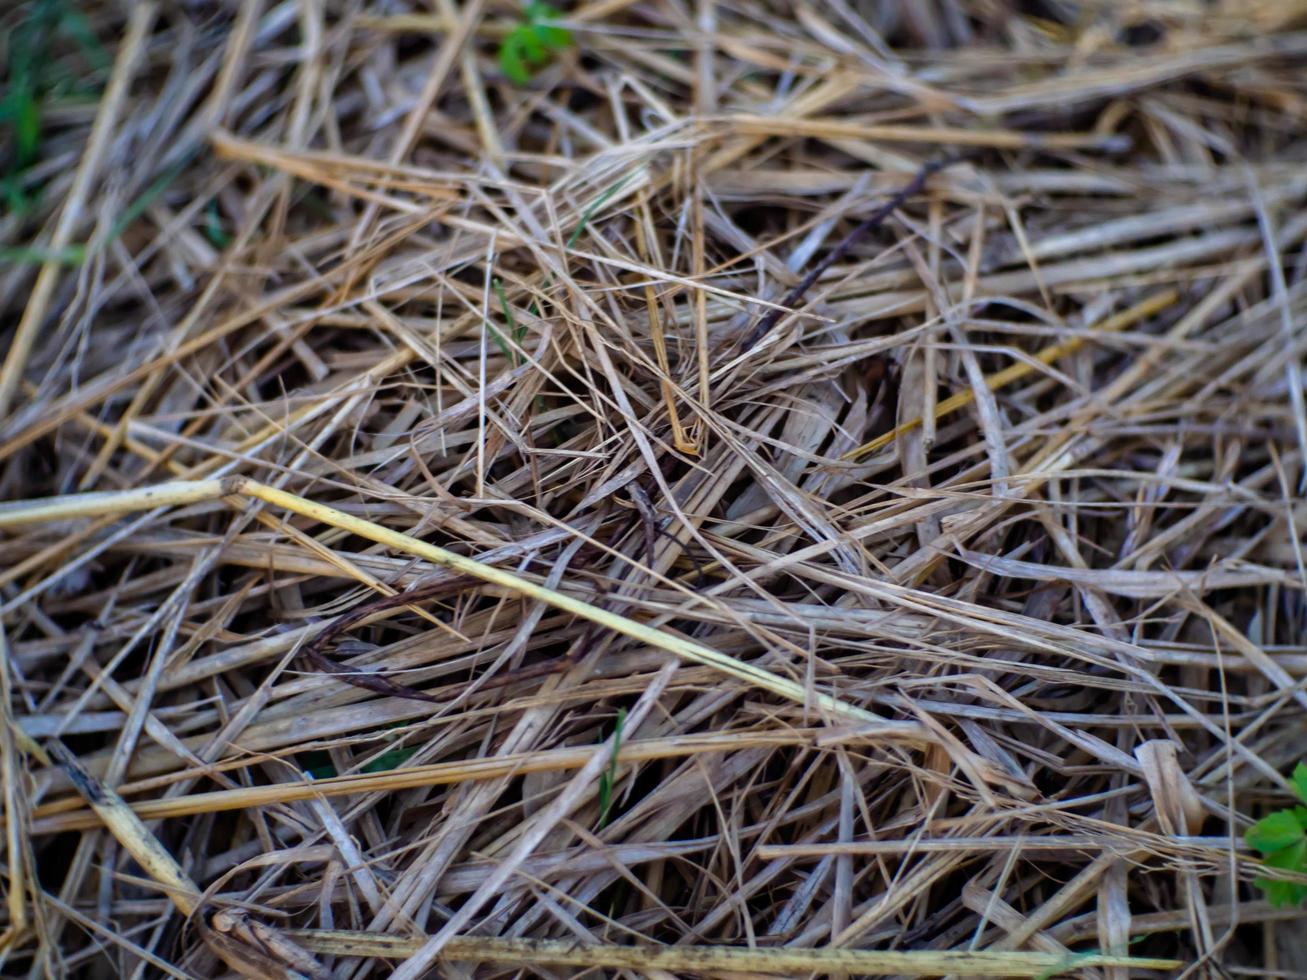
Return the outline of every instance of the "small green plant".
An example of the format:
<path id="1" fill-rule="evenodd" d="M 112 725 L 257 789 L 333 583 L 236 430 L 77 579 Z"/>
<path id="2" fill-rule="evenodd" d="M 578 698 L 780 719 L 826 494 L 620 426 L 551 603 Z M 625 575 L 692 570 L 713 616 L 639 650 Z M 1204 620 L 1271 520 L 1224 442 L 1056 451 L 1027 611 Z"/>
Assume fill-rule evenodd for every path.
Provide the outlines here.
<path id="1" fill-rule="evenodd" d="M 18 214 L 26 213 L 35 205 L 39 189 L 29 190 L 26 186 L 27 171 L 41 159 L 47 109 L 53 105 L 91 99 L 96 96 L 96 83 L 108 70 L 109 60 L 81 12 L 64 0 L 34 0 L 21 8 L 22 12 L 9 37 L 6 63 L 0 75 L 0 196 L 7 211 Z M 59 55 L 57 47 L 61 41 L 71 42 L 77 54 L 71 58 Z"/>
<path id="2" fill-rule="evenodd" d="M 600 829 L 606 826 L 612 802 L 613 791 L 616 781 L 619 754 L 627 711 L 623 708 L 618 711 L 609 765 L 607 770 L 600 774 L 599 789 L 599 825 Z"/>
<path id="3" fill-rule="evenodd" d="M 570 250 L 586 229 L 595 212 L 602 207 L 624 186 L 636 175 L 628 174 L 596 197 L 587 207 L 583 213 L 578 224 L 569 237 L 565 247 Z"/>
<path id="4" fill-rule="evenodd" d="M 495 277 L 492 281 L 492 286 L 500 302 L 502 311 L 506 320 L 514 343 L 520 345 L 526 334 L 526 325 L 518 327 L 502 283 L 499 279 Z M 487 320 L 492 338 L 500 349 L 516 368 L 520 363 L 520 358 L 516 350 L 511 348 L 497 329 Z"/>
<path id="5" fill-rule="evenodd" d="M 499 63 L 506 77 L 515 84 L 522 85 L 528 83 L 535 69 L 547 63 L 552 54 L 569 46 L 572 42 L 571 32 L 554 24 L 561 13 L 549 4 L 533 0 L 524 7 L 522 19 L 505 37 L 499 49 Z"/>
<path id="6" fill-rule="evenodd" d="M 1245 835 L 1246 844 L 1261 855 L 1262 860 L 1268 867 L 1307 874 L 1307 805 L 1298 805 L 1271 813 L 1249 828 Z M 1264 878 L 1259 878 L 1255 882 L 1266 894 L 1268 900 L 1275 906 L 1293 906 L 1307 898 L 1307 885 Z M 1299 761 L 1292 775 L 1292 782 L 1295 792 L 1302 804 L 1307 804 L 1307 765 Z"/>

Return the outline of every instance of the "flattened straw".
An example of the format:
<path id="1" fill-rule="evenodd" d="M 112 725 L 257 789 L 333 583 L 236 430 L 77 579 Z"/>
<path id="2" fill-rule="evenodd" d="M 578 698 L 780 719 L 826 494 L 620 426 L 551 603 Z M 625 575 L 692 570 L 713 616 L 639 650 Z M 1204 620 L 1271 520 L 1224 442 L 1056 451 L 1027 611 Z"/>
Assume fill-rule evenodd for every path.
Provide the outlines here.
<path id="1" fill-rule="evenodd" d="M 0 704 L 0 779 L 3 789 L 3 809 L 5 824 L 5 854 L 8 867 L 8 884 L 7 899 L 9 922 L 4 937 L 0 937 L 0 950 L 6 948 L 13 939 L 28 928 L 28 875 L 34 871 L 30 866 L 28 844 L 23 835 L 30 833 L 24 787 L 25 775 L 19 753 L 19 740 L 15 737 L 23 733 L 13 719 L 10 678 L 11 656 L 5 626 L 0 622 Z"/>
<path id="2" fill-rule="evenodd" d="M 524 753 L 511 753 L 491 758 L 413 766 L 377 773 L 364 773 L 304 781 L 251 786 L 166 798 L 147 799 L 129 804 L 142 820 L 156 820 L 230 811 L 307 800 L 373 793 L 395 793 L 405 790 L 503 778 L 518 774 L 560 772 L 581 766 L 588 758 L 588 747 L 569 747 Z M 807 747 L 817 742 L 817 729 L 790 729 L 763 733 L 722 733 L 659 739 L 624 740 L 616 756 L 622 765 L 757 748 Z M 34 807 L 31 833 L 38 835 L 88 829 L 100 824 L 94 812 L 76 809 L 76 798 L 66 798 Z M 879 725 L 869 733 L 872 738 L 914 744 L 920 739 L 920 727 L 914 723 L 901 721 Z M 857 729 L 845 736 L 857 741 Z"/>
<path id="3" fill-rule="evenodd" d="M 850 231 L 846 236 L 806 273 L 803 279 L 791 289 L 780 304 L 767 310 L 742 341 L 742 350 L 748 351 L 758 344 L 775 326 L 784 314 L 793 310 L 825 271 L 842 258 L 866 235 L 880 226 L 911 197 L 921 191 L 934 173 L 960 162 L 962 157 L 956 155 L 930 161 L 922 165 L 910 182 L 898 190 L 883 204 Z"/>
<path id="4" fill-rule="evenodd" d="M 500 890 L 522 863 L 560 822 L 570 814 L 594 785 L 615 754 L 622 734 L 616 729 L 610 739 L 591 751 L 589 759 L 554 799 L 526 826 L 510 852 L 499 861 L 486 879 L 439 931 L 411 953 L 392 975 L 393 980 L 415 980 L 424 975 L 445 947 L 481 910 Z M 658 701 L 675 672 L 675 663 L 668 663 L 653 679 L 628 716 L 629 730 L 636 731 Z"/>
<path id="5" fill-rule="evenodd" d="M 1092 149 L 1111 152 L 1127 148 L 1129 141 L 1125 136 L 1091 133 L 1028 133 L 1011 130 L 902 125 L 864 124 L 836 119 L 811 118 L 799 120 L 778 120 L 759 116 L 737 115 L 728 117 L 724 121 L 735 130 L 753 135 L 804 136 L 830 140 L 853 139 L 870 141 L 916 143 L 935 146 L 951 146 L 1002 149 Z"/>
<path id="6" fill-rule="evenodd" d="M 650 627 L 605 609 L 536 584 L 497 567 L 490 566 L 372 522 L 243 477 L 230 477 L 217 480 L 180 481 L 137 490 L 80 494 L 24 502 L 0 504 L 0 529 L 38 522 L 133 511 L 219 499 L 225 496 L 248 496 L 332 526 L 542 602 L 689 661 L 703 665 L 798 704 L 812 706 L 863 725 L 899 727 L 880 716 L 825 693 L 811 694 L 800 684 L 677 635 Z M 933 741 L 922 728 L 922 743 Z"/>
<path id="7" fill-rule="evenodd" d="M 1107 333 L 1122 330 L 1162 310 L 1176 302 L 1180 296 L 1176 290 L 1168 289 L 1149 297 L 1094 326 L 1094 332 Z M 843 455 L 842 459 L 855 460 L 884 448 L 903 434 L 922 426 L 922 418 L 916 418 L 902 424 Z M 988 376 L 984 381 L 989 390 L 995 391 L 1034 372 L 1036 368 L 1032 363 L 1020 361 Z M 1080 349 L 1089 339 L 1081 335 L 1043 349 L 1034 355 L 1034 361 L 1047 365 Z M 974 401 L 976 393 L 969 387 L 938 403 L 935 414 L 937 420 L 962 408 Z"/>
<path id="8" fill-rule="evenodd" d="M 1307 182 L 1302 172 L 1307 36 L 1280 3 L 1178 15 L 1162 0 L 1102 12 L 1090 60 L 1075 20 L 956 1 L 887 4 L 869 21 L 847 0 L 770 10 L 713 0 L 581 0 L 579 5 L 437 0 L 426 17 L 333 18 L 322 1 L 237 0 L 209 18 L 174 4 L 146 31 L 124 95 L 75 96 L 121 77 L 132 4 L 15 19 L 44 61 L 14 93 L 37 111 L 6 171 L 0 295 L 13 337 L 56 231 L 77 199 L 90 260 L 56 279 L 0 429 L 0 497 L 0 540 L 3 815 L 0 957 L 23 972 L 324 976 L 313 956 L 243 909 L 291 914 L 337 976 L 408 972 L 754 976 L 977 975 L 1176 976 L 1131 952 L 1262 975 L 1294 928 L 1255 883 L 1307 880 L 1269 867 L 1238 835 L 1255 819 L 1293 805 L 1307 663 L 1294 634 L 1302 595 L 1304 409 L 1295 400 L 1307 318 Z M 186 923 L 35 739 L 60 736 L 206 891 Z M 962 150 L 975 172 L 937 176 L 891 214 L 898 245 L 837 247 L 935 156 Z M 125 176 L 110 171 L 117 148 L 170 180 L 126 209 L 105 249 L 88 230 Z M 681 665 L 638 731 L 614 737 L 613 721 L 675 657 Z M 1101 321 L 1173 286 L 1170 307 L 1110 337 Z M 482 345 L 487 283 L 511 335 Z M 113 101 L 122 101 L 97 168 L 89 166 Z M 859 445 L 904 422 L 887 454 Z M 751 325 L 771 321 L 769 340 L 741 352 Z M 1220 934 L 1254 925 L 1266 951 Z M 840 218 L 871 182 L 878 192 L 859 216 Z M 802 280 L 821 302 L 777 302 Z M 178 640 L 138 655 L 162 623 Z M 31 502 L 76 490 L 122 492 Z"/>

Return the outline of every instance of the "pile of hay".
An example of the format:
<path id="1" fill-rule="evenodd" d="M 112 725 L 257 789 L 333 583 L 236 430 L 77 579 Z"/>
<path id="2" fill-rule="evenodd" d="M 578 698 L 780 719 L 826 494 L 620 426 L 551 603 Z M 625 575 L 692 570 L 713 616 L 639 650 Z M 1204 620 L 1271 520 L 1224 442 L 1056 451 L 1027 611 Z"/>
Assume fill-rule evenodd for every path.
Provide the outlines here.
<path id="1" fill-rule="evenodd" d="M 1289 809 L 1307 731 L 1307 427 L 1301 367 L 1307 340 L 1307 10 L 1299 1 L 585 0 L 566 12 L 501 0 L 106 3 L 36 0 L 4 12 L 0 156 L 0 654 L 5 976 L 626 976 L 865 975 L 1302 976 L 1307 969 L 1292 845 L 1266 866 L 1244 835 L 1259 817 Z"/>

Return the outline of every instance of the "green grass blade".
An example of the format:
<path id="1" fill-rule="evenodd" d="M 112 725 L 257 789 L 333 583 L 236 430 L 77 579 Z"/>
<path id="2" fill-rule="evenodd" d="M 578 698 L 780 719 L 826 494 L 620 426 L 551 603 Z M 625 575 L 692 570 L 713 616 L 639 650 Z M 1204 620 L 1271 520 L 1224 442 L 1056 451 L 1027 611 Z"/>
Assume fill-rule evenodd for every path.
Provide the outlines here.
<path id="1" fill-rule="evenodd" d="M 623 708 L 618 711 L 614 734 L 609 767 L 600 777 L 599 794 L 599 829 L 606 826 L 612 802 L 612 794 L 616 783 L 619 753 L 623 735 L 627 711 Z"/>
<path id="2" fill-rule="evenodd" d="M 633 178 L 635 174 L 629 174 L 603 192 L 585 209 L 577 226 L 567 240 L 565 247 L 570 249 L 585 230 L 594 214 L 607 203 L 623 187 Z"/>
<path id="3" fill-rule="evenodd" d="M 518 328 L 501 281 L 496 277 L 492 282 L 492 287 L 499 299 L 502 311 L 514 342 L 519 344 L 525 333 L 525 327 Z M 520 363 L 520 358 L 516 351 L 509 346 L 497 329 L 487 320 L 494 339 L 504 354 L 516 368 Z"/>
<path id="4" fill-rule="evenodd" d="M 72 266 L 81 265 L 86 259 L 87 251 L 84 245 L 74 245 L 56 250 L 33 246 L 0 248 L 0 263 L 23 264 L 41 264 L 52 262 Z"/>

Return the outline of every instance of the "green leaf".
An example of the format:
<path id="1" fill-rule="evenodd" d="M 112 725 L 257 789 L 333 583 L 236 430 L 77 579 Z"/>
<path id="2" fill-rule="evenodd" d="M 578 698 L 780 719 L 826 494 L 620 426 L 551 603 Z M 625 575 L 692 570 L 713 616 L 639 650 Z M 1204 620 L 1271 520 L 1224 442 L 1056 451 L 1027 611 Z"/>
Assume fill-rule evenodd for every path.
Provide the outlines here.
<path id="1" fill-rule="evenodd" d="M 496 277 L 492 282 L 492 286 L 498 297 L 512 337 L 516 341 L 520 341 L 525 331 L 524 327 L 520 333 L 517 327 L 501 281 Z M 502 335 L 487 318 L 486 323 L 490 330 L 492 338 L 503 353 L 515 367 L 519 365 L 520 361 L 516 351 L 509 347 Z"/>
<path id="2" fill-rule="evenodd" d="M 0 177 L 0 197 L 3 197 L 5 210 L 12 215 L 21 216 L 29 214 L 34 211 L 41 201 L 43 186 L 37 186 L 28 191 L 21 172 L 17 173 L 7 173 Z M 0 249 L 0 252 L 25 251 L 10 249 L 6 250 Z M 26 259 L 10 259 L 18 261 L 26 261 Z"/>
<path id="3" fill-rule="evenodd" d="M 524 27 L 517 30 L 518 40 L 524 58 L 532 65 L 539 66 L 548 61 L 548 52 L 538 33 L 538 29 L 533 27 Z"/>
<path id="4" fill-rule="evenodd" d="M 232 239 L 224 230 L 218 208 L 218 203 L 216 199 L 212 199 L 206 208 L 205 215 L 205 233 L 211 243 L 220 249 L 225 249 Z"/>
<path id="5" fill-rule="evenodd" d="M 1307 847 L 1307 837 L 1297 818 L 1292 812 L 1282 810 L 1268 815 L 1249 828 L 1245 835 L 1245 841 L 1253 849 L 1264 854 L 1270 854 L 1296 845 Z"/>
<path id="6" fill-rule="evenodd" d="M 1295 842 L 1265 854 L 1263 860 L 1268 867 L 1300 873 L 1307 872 L 1307 836 L 1302 836 L 1300 830 L 1300 838 Z M 1275 906 L 1279 907 L 1296 905 L 1307 897 L 1307 885 L 1266 878 L 1258 878 L 1254 883 L 1265 892 L 1268 900 Z M 1270 817 L 1289 816 L 1296 825 L 1298 819 L 1287 811 L 1280 811 Z"/>
<path id="7" fill-rule="evenodd" d="M 601 830 L 606 825 L 611 802 L 613 784 L 607 772 L 603 772 L 600 776 L 598 799 L 600 811 L 599 816 L 599 826 Z"/>
<path id="8" fill-rule="evenodd" d="M 510 329 L 510 334 L 514 341 L 520 343 L 526 334 L 526 326 L 517 324 L 501 280 L 497 278 L 492 280 L 492 284 L 500 303 L 502 311 Z"/>
<path id="9" fill-rule="evenodd" d="M 546 49 L 554 51 L 564 48 L 572 43 L 572 35 L 569 30 L 557 26 L 551 23 L 559 18 L 561 12 L 547 3 L 533 2 L 526 7 L 526 16 L 536 40 Z"/>
<path id="10" fill-rule="evenodd" d="M 1292 781 L 1295 792 L 1301 801 L 1307 805 L 1307 765 L 1300 761 L 1296 766 L 1292 775 Z"/>
<path id="11" fill-rule="evenodd" d="M 40 247 L 10 247 L 0 248 L 0 264 L 10 263 L 21 264 L 43 264 L 49 262 L 73 266 L 81 265 L 86 259 L 87 251 L 84 245 L 76 244 L 57 250 Z"/>
<path id="12" fill-rule="evenodd" d="M 547 63 L 550 53 L 572 44 L 571 32 L 552 23 L 561 12 L 547 3 L 531 2 L 524 8 L 523 19 L 504 39 L 499 49 L 499 62 L 504 75 L 515 84 L 524 85 L 530 80 L 533 68 Z"/>
<path id="13" fill-rule="evenodd" d="M 515 30 L 506 37 L 502 43 L 499 52 L 499 62 L 504 75 L 515 84 L 523 85 L 529 82 L 531 74 L 524 58 L 522 49 L 521 30 Z"/>
<path id="14" fill-rule="evenodd" d="M 117 239 L 127 228 L 157 200 L 197 154 L 198 146 L 189 150 L 166 171 L 153 181 L 116 219 L 104 241 L 99 245 L 102 247 Z"/>
<path id="15" fill-rule="evenodd" d="M 556 51 L 570 46 L 573 40 L 571 32 L 567 29 L 545 24 L 540 24 L 535 27 L 535 34 L 548 49 Z"/>
<path id="16" fill-rule="evenodd" d="M 628 174 L 601 194 L 586 208 L 581 217 L 580 221 L 567 240 L 565 247 L 570 249 L 583 233 L 595 212 L 605 204 L 635 175 Z"/>
<path id="17" fill-rule="evenodd" d="M 1307 896 L 1307 886 L 1294 883 L 1262 878 L 1257 878 L 1254 883 L 1265 892 L 1267 900 L 1275 907 L 1285 907 L 1297 905 Z"/>
<path id="18" fill-rule="evenodd" d="M 1263 861 L 1267 866 L 1283 870 L 1298 872 L 1307 872 L 1307 836 L 1294 844 L 1265 854 Z"/>

